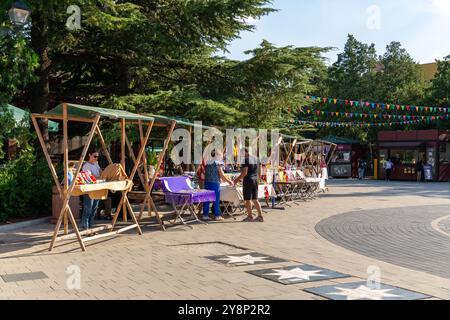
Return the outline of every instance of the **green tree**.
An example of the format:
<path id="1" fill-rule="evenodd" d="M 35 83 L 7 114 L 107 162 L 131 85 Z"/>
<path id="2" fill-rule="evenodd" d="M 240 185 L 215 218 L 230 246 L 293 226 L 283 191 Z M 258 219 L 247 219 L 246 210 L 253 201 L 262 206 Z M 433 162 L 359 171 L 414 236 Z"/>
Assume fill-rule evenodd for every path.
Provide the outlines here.
<path id="1" fill-rule="evenodd" d="M 441 61 L 437 61 L 438 68 L 437 73 L 432 81 L 430 92 L 430 101 L 431 103 L 439 106 L 448 107 L 450 106 L 450 55 L 446 57 Z"/>
<path id="2" fill-rule="evenodd" d="M 29 41 L 24 37 L 11 30 L 6 29 L 6 25 L 0 23 L 0 104 L 9 103 L 14 95 L 22 90 L 30 83 L 35 80 L 33 73 L 38 66 L 38 61 L 37 56 L 29 47 Z"/>
<path id="3" fill-rule="evenodd" d="M 323 48 L 311 47 L 301 48 L 289 46 L 278 48 L 264 40 L 260 47 L 246 53 L 253 56 L 245 61 L 238 63 L 235 68 L 236 72 L 231 74 L 237 81 L 238 96 L 245 102 L 243 111 L 247 114 L 246 123 L 242 123 L 243 126 L 266 127 L 279 126 L 295 116 L 299 107 L 306 105 L 305 95 L 315 90 L 317 82 L 326 75 L 326 66 L 324 62 L 323 53 L 327 52 L 330 48 Z"/>
<path id="4" fill-rule="evenodd" d="M 350 35 L 342 53 L 338 55 L 338 61 L 329 68 L 327 84 L 328 88 L 327 92 L 328 96 L 343 99 L 405 105 L 423 105 L 426 100 L 426 92 L 428 84 L 424 81 L 421 69 L 399 42 L 392 42 L 386 48 L 386 52 L 381 56 L 377 56 L 374 45 L 367 45 L 356 40 L 354 36 Z M 363 142 L 376 142 L 377 131 L 386 130 L 386 127 L 379 127 L 363 128 L 355 126 L 345 127 L 346 128 L 334 127 L 321 128 L 318 135 L 336 135 L 351 138 L 355 138 Z M 405 109 L 400 112 L 393 108 L 380 110 L 348 104 L 337 106 L 319 103 L 320 109 L 326 112 L 344 111 L 349 114 L 354 113 L 364 113 L 369 114 L 373 113 L 406 114 Z M 339 119 L 335 117 L 332 121 L 349 122 L 368 122 L 373 123 L 390 121 L 383 118 L 368 118 L 351 118 L 345 117 Z M 304 118 L 316 121 L 331 121 L 326 116 L 311 114 Z"/>
<path id="5" fill-rule="evenodd" d="M 377 62 L 377 56 L 374 44 L 368 45 L 358 41 L 353 35 L 348 35 L 348 39 L 342 53 L 338 54 L 338 60 L 329 68 L 328 77 L 328 87 L 330 96 L 345 99 L 370 99 L 372 94 L 373 79 L 376 72 Z"/>
<path id="6" fill-rule="evenodd" d="M 420 66 L 412 58 L 407 51 L 403 48 L 399 42 L 391 42 L 386 48 L 385 54 L 379 57 L 379 63 L 378 61 L 379 70 L 376 75 L 374 86 L 373 100 L 391 103 L 406 104 L 420 104 L 424 101 L 425 95 L 425 88 L 426 86 Z"/>
<path id="7" fill-rule="evenodd" d="M 31 111 L 36 112 L 43 112 L 48 109 L 50 102 L 63 100 L 97 102 L 114 93 L 120 95 L 132 94 L 138 91 L 154 91 L 170 87 L 174 82 L 179 84 L 191 65 L 185 61 L 218 49 L 224 49 L 229 41 L 235 39 L 241 31 L 252 30 L 254 27 L 245 23 L 245 17 L 259 18 L 273 10 L 266 7 L 268 0 L 250 0 L 236 1 L 208 0 L 182 1 L 176 0 L 124 1 L 102 0 L 46 0 L 27 0 L 32 12 L 31 16 L 30 47 L 39 57 L 39 66 L 35 73 L 37 81 L 27 89 L 30 96 Z M 73 4 L 78 5 L 82 11 L 81 30 L 69 31 L 65 26 L 68 17 L 67 7 Z"/>

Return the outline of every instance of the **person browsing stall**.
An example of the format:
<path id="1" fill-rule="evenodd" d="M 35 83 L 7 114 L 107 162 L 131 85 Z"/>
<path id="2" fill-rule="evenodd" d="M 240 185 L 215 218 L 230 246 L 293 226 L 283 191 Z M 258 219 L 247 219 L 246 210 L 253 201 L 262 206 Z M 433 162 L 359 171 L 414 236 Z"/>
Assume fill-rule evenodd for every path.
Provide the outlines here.
<path id="1" fill-rule="evenodd" d="M 240 175 L 234 180 L 234 184 L 236 184 L 243 180 L 243 192 L 244 200 L 247 211 L 247 218 L 244 219 L 244 222 L 264 222 L 264 219 L 262 215 L 262 209 L 260 204 L 258 200 L 258 191 L 259 187 L 258 182 L 258 169 L 257 160 L 255 157 L 251 157 L 247 148 L 245 148 L 245 161 Z M 258 215 L 256 219 L 253 218 L 253 206 L 255 206 L 257 210 Z"/>
<path id="2" fill-rule="evenodd" d="M 204 169 L 204 173 L 205 183 L 204 188 L 215 192 L 215 200 L 213 205 L 214 221 L 222 221 L 223 217 L 221 216 L 220 205 L 220 187 L 221 181 L 225 181 L 232 185 L 234 185 L 232 181 L 226 177 L 219 162 L 213 158 L 217 158 L 214 151 L 212 155 L 209 160 L 205 161 Z M 209 221 L 212 219 L 209 217 L 210 207 L 210 202 L 205 202 L 203 205 L 203 221 Z M 217 155 L 220 157 L 220 154 Z"/>

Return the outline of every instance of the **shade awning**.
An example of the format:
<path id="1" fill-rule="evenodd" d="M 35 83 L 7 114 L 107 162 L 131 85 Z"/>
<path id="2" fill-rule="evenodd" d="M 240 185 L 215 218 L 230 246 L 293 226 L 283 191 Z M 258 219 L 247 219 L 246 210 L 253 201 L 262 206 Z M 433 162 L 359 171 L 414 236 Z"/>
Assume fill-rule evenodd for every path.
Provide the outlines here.
<path id="1" fill-rule="evenodd" d="M 5 104 L 7 105 L 0 105 L 0 115 L 6 112 L 7 112 L 11 113 L 15 121 L 17 126 L 20 126 L 25 125 L 27 128 L 29 125 L 29 112 L 23 109 L 14 106 L 9 104 Z M 48 128 L 49 132 L 57 132 L 59 129 L 59 124 L 57 123 L 52 121 L 48 121 Z"/>
<path id="2" fill-rule="evenodd" d="M 184 120 L 165 116 L 150 114 L 149 116 L 154 118 L 156 123 L 165 124 L 169 125 L 174 121 L 176 121 L 177 125 L 179 125 L 189 127 L 205 129 L 205 130 L 210 129 L 215 129 L 215 128 L 198 124 L 194 123 Z"/>
<path id="3" fill-rule="evenodd" d="M 148 121 L 152 121 L 156 120 L 152 117 L 132 113 L 127 111 L 88 106 L 73 104 L 67 104 L 67 108 L 68 116 L 76 117 L 81 118 L 94 118 L 98 115 L 105 118 L 113 119 L 137 120 Z M 63 116 L 63 104 L 61 104 L 45 113 L 48 116 Z"/>
<path id="4" fill-rule="evenodd" d="M 330 136 L 326 136 L 328 137 L 323 138 L 324 141 L 335 144 L 349 144 L 351 145 L 356 144 L 360 144 L 360 142 L 358 140 L 346 138 L 344 137 Z"/>

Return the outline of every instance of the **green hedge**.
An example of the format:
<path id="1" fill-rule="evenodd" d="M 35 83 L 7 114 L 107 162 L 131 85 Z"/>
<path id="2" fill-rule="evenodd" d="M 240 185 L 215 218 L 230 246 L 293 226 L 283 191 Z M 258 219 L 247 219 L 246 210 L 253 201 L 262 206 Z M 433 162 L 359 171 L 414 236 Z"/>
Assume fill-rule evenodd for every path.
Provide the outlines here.
<path id="1" fill-rule="evenodd" d="M 11 218 L 34 217 L 51 214 L 52 178 L 43 156 L 37 156 L 32 148 L 28 147 L 27 149 L 22 151 L 18 158 L 7 163 L 0 171 L 0 221 L 4 221 Z"/>
<path id="2" fill-rule="evenodd" d="M 41 154 L 37 152 L 33 146 L 36 142 L 36 136 L 29 126 L 29 119 L 23 119 L 22 123 L 17 123 L 10 112 L 0 112 L 0 222 L 13 218 L 33 217 L 47 215 L 51 214 L 52 180 L 51 175 L 45 161 L 45 157 Z M 4 143 L 9 139 L 14 139 L 19 147 L 14 160 L 8 161 L 4 152 L 3 153 Z"/>

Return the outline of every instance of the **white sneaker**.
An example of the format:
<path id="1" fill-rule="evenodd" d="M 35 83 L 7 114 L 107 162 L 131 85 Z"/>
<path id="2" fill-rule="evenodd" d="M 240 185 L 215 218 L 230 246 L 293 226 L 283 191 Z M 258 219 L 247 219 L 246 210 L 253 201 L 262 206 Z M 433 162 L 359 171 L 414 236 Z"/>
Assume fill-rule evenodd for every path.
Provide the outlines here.
<path id="1" fill-rule="evenodd" d="M 203 221 L 212 221 L 212 220 L 209 216 L 205 217 L 203 215 L 202 220 Z"/>

